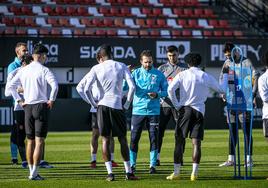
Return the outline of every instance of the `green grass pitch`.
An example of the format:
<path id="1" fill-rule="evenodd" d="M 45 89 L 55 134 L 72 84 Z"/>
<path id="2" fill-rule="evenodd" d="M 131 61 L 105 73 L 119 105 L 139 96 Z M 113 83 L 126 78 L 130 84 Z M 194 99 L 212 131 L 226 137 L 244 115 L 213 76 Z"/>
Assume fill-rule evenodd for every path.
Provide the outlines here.
<path id="1" fill-rule="evenodd" d="M 30 181 L 27 179 L 28 175 L 28 169 L 22 169 L 20 165 L 12 166 L 10 160 L 9 133 L 0 133 L 0 188 L 10 187 L 19 188 L 44 187 L 48 188 L 61 187 L 67 188 L 68 187 L 76 188 L 81 187 L 87 187 L 98 188 L 102 187 L 109 188 L 115 187 L 132 188 L 142 188 L 149 187 L 153 188 L 188 187 L 244 187 L 254 187 L 258 188 L 263 187 L 268 187 L 268 180 L 265 179 L 268 177 L 268 143 L 264 138 L 261 129 L 253 129 L 253 136 L 254 143 L 253 148 L 253 157 L 254 163 L 252 180 L 233 180 L 233 167 L 227 167 L 219 168 L 218 165 L 227 159 L 228 151 L 228 130 L 206 130 L 204 140 L 202 143 L 202 156 L 199 171 L 199 179 L 194 182 L 189 181 L 192 167 L 191 158 L 192 146 L 189 138 L 187 141 L 184 157 L 184 165 L 181 171 L 181 180 L 177 181 L 167 181 L 165 177 L 173 171 L 174 131 L 170 130 L 165 134 L 161 156 L 161 166 L 157 168 L 157 174 L 151 175 L 148 173 L 149 169 L 149 143 L 147 131 L 143 131 L 139 146 L 136 175 L 141 179 L 137 181 L 124 181 L 124 166 L 120 155 L 118 142 L 116 139 L 115 154 L 115 159 L 121 166 L 113 169 L 115 175 L 116 181 L 112 182 L 106 182 L 105 178 L 107 174 L 104 164 L 101 158 L 101 143 L 99 145 L 97 169 L 90 169 L 89 166 L 90 155 L 89 150 L 89 141 L 91 136 L 91 132 L 49 132 L 46 142 L 46 152 L 45 159 L 56 167 L 52 169 L 40 169 L 40 174 L 47 179 L 43 181 Z M 243 150 L 243 139 L 241 131 L 240 133 L 241 153 Z M 245 168 L 241 167 L 243 173 Z M 129 132 L 128 134 L 128 142 L 129 140 Z"/>

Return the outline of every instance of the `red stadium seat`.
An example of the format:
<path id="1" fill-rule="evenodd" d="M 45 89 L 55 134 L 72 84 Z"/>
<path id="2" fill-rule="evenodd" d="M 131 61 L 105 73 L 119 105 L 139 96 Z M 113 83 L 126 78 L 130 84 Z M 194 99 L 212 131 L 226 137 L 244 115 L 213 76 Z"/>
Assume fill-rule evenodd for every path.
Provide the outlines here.
<path id="1" fill-rule="evenodd" d="M 85 35 L 88 36 L 94 36 L 95 34 L 95 33 L 94 29 L 86 28 L 85 31 Z"/>
<path id="2" fill-rule="evenodd" d="M 96 4 L 96 0 L 75 0 L 76 4 L 90 5 L 95 5 Z"/>
<path id="3" fill-rule="evenodd" d="M 181 31 L 179 30 L 172 30 L 171 33 L 172 36 L 175 37 L 180 37 L 181 35 Z"/>
<path id="4" fill-rule="evenodd" d="M 13 20 L 14 25 L 17 26 L 25 26 L 25 24 L 24 19 L 23 19 L 20 17 L 14 17 Z"/>
<path id="5" fill-rule="evenodd" d="M 21 6 L 21 11 L 23 15 L 29 15 L 30 16 L 35 14 L 32 12 L 32 8 L 28 6 L 23 6 L 22 8 Z"/>
<path id="6" fill-rule="evenodd" d="M 121 18 L 115 18 L 114 21 L 114 25 L 117 27 L 121 28 L 125 27 L 124 20 Z"/>
<path id="7" fill-rule="evenodd" d="M 148 30 L 139 30 L 139 36 L 144 37 L 148 37 L 149 35 L 149 34 Z"/>
<path id="8" fill-rule="evenodd" d="M 244 37 L 243 36 L 243 32 L 238 30 L 235 30 L 233 33 L 234 36 L 238 38 Z"/>
<path id="9" fill-rule="evenodd" d="M 47 19 L 47 23 L 53 25 L 51 26 L 56 27 L 60 26 L 60 25 L 57 18 L 53 17 L 48 17 Z"/>
<path id="10" fill-rule="evenodd" d="M 157 27 L 164 28 L 168 27 L 166 23 L 166 19 L 157 19 L 156 22 Z"/>
<path id="11" fill-rule="evenodd" d="M 59 20 L 59 25 L 62 27 L 71 27 L 70 23 L 69 22 L 69 18 L 64 17 L 60 17 Z"/>
<path id="12" fill-rule="evenodd" d="M 4 33 L 6 35 L 14 35 L 15 33 L 15 29 L 13 28 L 5 28 Z"/>
<path id="13" fill-rule="evenodd" d="M 120 10 L 120 15 L 124 17 L 127 16 L 131 16 L 131 13 L 129 8 L 127 7 L 122 7 Z"/>
<path id="14" fill-rule="evenodd" d="M 211 37 L 212 35 L 212 31 L 206 30 L 203 31 L 203 36 L 206 37 Z"/>
<path id="15" fill-rule="evenodd" d="M 73 6 L 68 6 L 66 9 L 66 13 L 68 16 L 72 16 L 77 15 L 77 11 L 75 7 Z"/>
<path id="16" fill-rule="evenodd" d="M 179 17 L 183 16 L 183 12 L 181 8 L 174 8 L 173 11 L 173 13 L 179 16 Z"/>
<path id="17" fill-rule="evenodd" d="M 13 26 L 14 24 L 13 19 L 8 17 L 2 17 L 2 23 L 6 25 L 7 26 Z"/>
<path id="18" fill-rule="evenodd" d="M 213 33 L 215 37 L 222 37 L 223 33 L 221 30 L 214 30 Z"/>
<path id="19" fill-rule="evenodd" d="M 160 17 L 164 16 L 162 13 L 162 9 L 160 8 L 153 8 L 152 11 L 152 15 L 155 16 L 159 17 L 160 15 Z"/>
<path id="20" fill-rule="evenodd" d="M 105 16 L 106 16 L 110 14 L 110 9 L 108 7 L 104 7 L 103 6 L 99 7 L 98 12 L 99 10 L 99 13 L 104 15 Z"/>
<path id="21" fill-rule="evenodd" d="M 16 31 L 16 35 L 27 35 L 27 33 L 26 29 L 21 28 L 17 28 Z"/>
<path id="22" fill-rule="evenodd" d="M 146 27 L 153 28 L 151 27 L 156 27 L 157 26 L 155 20 L 156 19 L 152 19 L 150 18 L 145 20 L 146 26 Z"/>
<path id="23" fill-rule="evenodd" d="M 213 19 L 209 19 L 208 21 L 209 25 L 213 26 L 215 28 L 219 27 L 218 20 Z"/>
<path id="24" fill-rule="evenodd" d="M 16 6 L 17 5 L 13 5 L 9 7 L 10 12 L 13 12 L 15 16 L 16 15 L 21 15 L 22 13 L 20 7 Z"/>
<path id="25" fill-rule="evenodd" d="M 223 33 L 224 36 L 227 37 L 232 37 L 233 36 L 233 32 L 229 30 L 224 30 Z"/>
<path id="26" fill-rule="evenodd" d="M 193 28 L 200 28 L 200 26 L 198 24 L 196 19 L 189 19 L 188 22 L 188 27 Z"/>
<path id="27" fill-rule="evenodd" d="M 182 32 L 182 36 L 188 37 L 192 36 L 192 32 L 189 30 L 183 30 Z"/>
<path id="28" fill-rule="evenodd" d="M 127 0 L 127 5 L 134 6 L 140 5 L 138 1 L 136 0 Z"/>
<path id="29" fill-rule="evenodd" d="M 117 36 L 117 30 L 113 29 L 109 29 L 106 31 L 108 36 Z"/>
<path id="30" fill-rule="evenodd" d="M 43 12 L 48 14 L 49 15 L 55 15 L 55 11 L 54 10 L 51 6 L 44 6 L 43 8 Z"/>
<path id="31" fill-rule="evenodd" d="M 188 25 L 185 19 L 180 19 L 176 21 L 178 22 L 177 23 L 183 27 L 187 27 Z"/>
<path id="32" fill-rule="evenodd" d="M 130 36 L 134 36 L 134 37 L 138 36 L 138 31 L 136 30 L 128 30 L 128 35 Z"/>
<path id="33" fill-rule="evenodd" d="M 102 29 L 97 29 L 96 31 L 96 35 L 99 36 L 105 36 L 106 35 L 106 31 Z"/>
<path id="34" fill-rule="evenodd" d="M 210 18 L 215 18 L 216 16 L 214 14 L 212 9 L 204 9 L 204 16 Z"/>
<path id="35" fill-rule="evenodd" d="M 77 10 L 77 15 L 80 16 L 88 16 L 89 15 L 88 10 L 84 7 L 78 7 Z"/>
<path id="36" fill-rule="evenodd" d="M 110 16 L 120 16 L 119 9 L 116 7 L 111 7 L 110 12 Z"/>
<path id="37" fill-rule="evenodd" d="M 143 14 L 148 15 L 146 16 L 151 16 L 152 14 L 152 9 L 151 9 L 147 7 L 142 7 L 141 12 Z"/>
<path id="38" fill-rule="evenodd" d="M 32 17 L 26 17 L 25 20 L 25 25 L 27 26 L 36 27 L 36 23 L 34 18 Z"/>
<path id="39" fill-rule="evenodd" d="M 192 10 L 193 9 L 184 9 L 183 11 L 183 15 L 182 16 L 186 17 L 190 17 L 194 16 L 194 14 Z"/>
<path id="40" fill-rule="evenodd" d="M 84 26 L 88 27 L 92 26 L 91 20 L 88 18 L 83 17 L 82 19 L 81 17 L 81 24 L 86 25 Z"/>
<path id="41" fill-rule="evenodd" d="M 159 0 L 159 3 L 161 3 L 165 6 L 172 6 L 174 4 L 169 0 Z"/>
<path id="42" fill-rule="evenodd" d="M 39 33 L 39 35 L 45 35 L 46 36 L 50 34 L 50 33 L 49 29 L 45 28 L 40 28 Z"/>
<path id="43" fill-rule="evenodd" d="M 151 36 L 154 37 L 159 37 L 160 35 L 160 34 L 159 30 L 151 30 L 150 33 Z"/>
<path id="44" fill-rule="evenodd" d="M 137 3 L 142 6 L 143 5 L 147 6 L 148 4 L 149 6 L 148 0 L 138 0 L 138 2 Z"/>
<path id="45" fill-rule="evenodd" d="M 76 36 L 80 36 L 84 35 L 84 30 L 82 29 L 75 28 L 73 31 L 73 35 Z"/>
<path id="46" fill-rule="evenodd" d="M 62 16 L 66 15 L 66 12 L 64 7 L 60 6 L 56 6 L 55 11 L 55 12 L 58 16 Z"/>
<path id="47" fill-rule="evenodd" d="M 58 36 L 62 35 L 61 34 L 61 29 L 56 28 L 52 28 L 51 31 L 51 35 Z"/>
<path id="48" fill-rule="evenodd" d="M 146 24 L 144 19 L 142 19 L 138 18 L 137 20 L 136 18 L 136 25 L 138 25 L 142 28 L 146 27 Z"/>
<path id="49" fill-rule="evenodd" d="M 203 9 L 199 8 L 195 8 L 197 9 L 194 9 L 194 13 L 195 17 L 203 17 L 204 14 Z"/>
<path id="50" fill-rule="evenodd" d="M 103 20 L 103 23 L 105 27 L 112 27 L 113 25 L 113 19 L 111 18 L 106 18 L 106 16 Z"/>
<path id="51" fill-rule="evenodd" d="M 103 20 L 99 18 L 94 18 L 90 21 L 92 21 L 92 25 L 98 27 L 105 26 L 103 24 Z"/>

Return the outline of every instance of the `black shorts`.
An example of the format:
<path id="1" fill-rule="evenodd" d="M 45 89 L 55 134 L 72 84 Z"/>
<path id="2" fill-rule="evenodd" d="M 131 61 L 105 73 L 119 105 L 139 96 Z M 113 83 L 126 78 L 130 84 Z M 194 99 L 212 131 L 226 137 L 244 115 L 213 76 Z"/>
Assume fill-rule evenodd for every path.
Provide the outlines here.
<path id="1" fill-rule="evenodd" d="M 166 127 L 168 124 L 170 120 L 170 118 L 175 125 L 178 119 L 178 113 L 175 108 L 171 107 L 161 107 L 160 109 L 160 113 L 159 130 L 159 137 L 164 137 L 164 134 Z"/>
<path id="2" fill-rule="evenodd" d="M 97 113 L 92 113 L 91 111 L 91 125 L 92 129 L 99 129 L 97 121 Z"/>
<path id="3" fill-rule="evenodd" d="M 25 124 L 26 134 L 28 139 L 33 139 L 36 137 L 35 136 L 44 138 L 47 136 L 48 126 L 48 114 L 49 110 L 46 103 L 40 103 L 36 104 L 29 104 L 24 107 L 25 115 Z"/>
<path id="4" fill-rule="evenodd" d="M 264 137 L 268 137 L 268 119 L 263 119 L 263 131 Z"/>
<path id="5" fill-rule="evenodd" d="M 203 140 L 204 133 L 203 120 L 203 114 L 196 110 L 191 107 L 187 106 L 184 106 L 180 108 L 179 112 L 179 116 L 177 124 L 175 130 L 175 134 L 180 137 L 187 138 L 189 133 L 190 133 L 189 137 L 192 138 L 196 138 L 202 140 Z"/>
<path id="6" fill-rule="evenodd" d="M 100 105 L 97 109 L 97 118 L 99 127 L 99 131 L 101 136 L 108 136 L 119 137 L 126 136 L 127 131 L 126 122 L 125 116 L 123 110 L 115 109 L 105 106 Z"/>

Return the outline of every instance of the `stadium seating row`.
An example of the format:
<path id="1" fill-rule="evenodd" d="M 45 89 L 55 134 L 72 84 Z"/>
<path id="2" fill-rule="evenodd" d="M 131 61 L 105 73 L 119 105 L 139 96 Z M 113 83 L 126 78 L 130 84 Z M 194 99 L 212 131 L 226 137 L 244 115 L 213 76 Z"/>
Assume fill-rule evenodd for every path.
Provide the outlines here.
<path id="1" fill-rule="evenodd" d="M 199 38 L 203 36 L 208 38 L 223 37 L 234 37 L 239 38 L 243 37 L 243 33 L 237 29 L 237 31 L 227 30 L 222 31 L 220 30 L 213 30 L 215 31 L 207 30 L 202 31 L 200 30 L 179 30 L 171 29 L 173 30 L 155 29 L 142 29 L 138 30 L 130 29 L 98 29 L 90 28 L 80 29 L 76 28 L 72 29 L 60 28 L 40 28 L 36 29 L 30 28 L 19 28 L 9 27 L 3 30 L 0 30 L 0 34 L 11 35 L 19 35 L 42 36 L 46 36 L 50 35 L 57 36 L 65 36 L 69 37 L 74 36 L 105 36 L 138 37 L 150 37 L 148 38 L 157 37 L 171 38 L 178 37 L 192 37 Z"/>
<path id="2" fill-rule="evenodd" d="M 170 8 L 164 7 L 166 8 L 158 7 L 133 7 L 121 6 L 123 7 L 115 6 L 74 6 L 70 5 L 66 6 L 59 6 L 55 5 L 53 6 L 49 5 L 39 6 L 40 5 L 31 6 L 9 5 L 11 6 L 2 5 L 0 8 L 0 12 L 7 15 L 13 14 L 16 15 L 26 15 L 30 16 L 35 15 L 63 16 L 87 16 L 92 15 L 97 16 L 101 15 L 102 16 L 121 16 L 125 17 L 127 16 L 150 17 L 182 17 L 195 18 L 199 17 L 210 18 L 214 18 L 217 16 L 213 12 L 213 10 L 208 8 Z"/>
<path id="3" fill-rule="evenodd" d="M 96 18 L 96 17 L 89 18 L 89 17 L 78 18 L 74 17 L 22 17 L 16 16 L 10 17 L 2 17 L 0 23 L 4 26 L 23 26 L 36 27 L 40 26 L 65 27 L 119 27 L 142 28 L 221 28 L 225 29 L 230 27 L 227 20 L 223 20 L 209 19 L 210 20 L 202 19 L 172 19 L 174 18 L 167 19 L 159 18 L 155 19 L 149 18 L 125 18 L 112 17 L 114 18 L 100 17 Z"/>

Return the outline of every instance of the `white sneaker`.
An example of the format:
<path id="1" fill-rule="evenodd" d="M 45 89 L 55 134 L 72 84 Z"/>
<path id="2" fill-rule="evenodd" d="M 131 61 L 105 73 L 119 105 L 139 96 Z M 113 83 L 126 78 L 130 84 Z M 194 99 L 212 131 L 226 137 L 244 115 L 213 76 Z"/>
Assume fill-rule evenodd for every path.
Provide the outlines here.
<path id="1" fill-rule="evenodd" d="M 219 167 L 227 167 L 235 165 L 234 164 L 234 162 L 233 161 L 229 161 L 229 160 L 221 164 L 219 164 Z"/>

